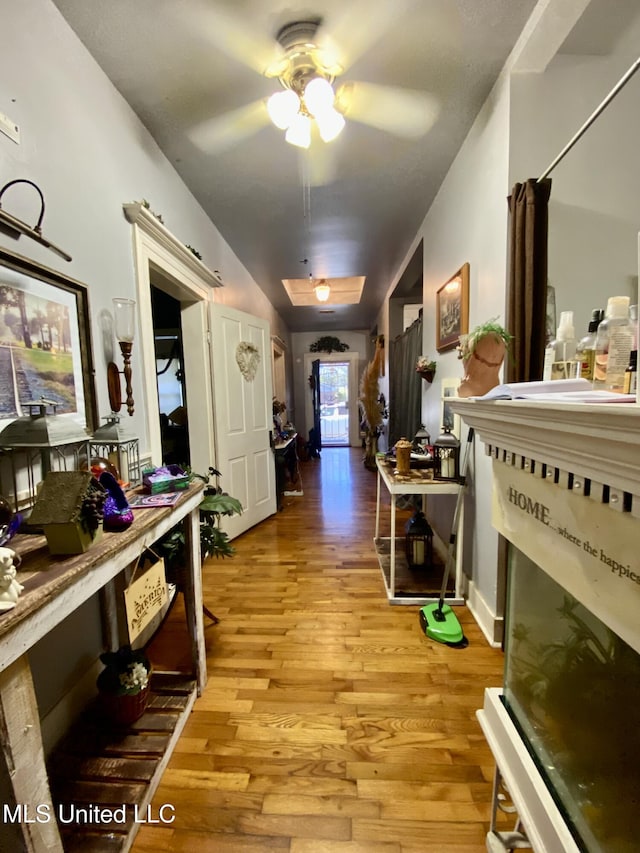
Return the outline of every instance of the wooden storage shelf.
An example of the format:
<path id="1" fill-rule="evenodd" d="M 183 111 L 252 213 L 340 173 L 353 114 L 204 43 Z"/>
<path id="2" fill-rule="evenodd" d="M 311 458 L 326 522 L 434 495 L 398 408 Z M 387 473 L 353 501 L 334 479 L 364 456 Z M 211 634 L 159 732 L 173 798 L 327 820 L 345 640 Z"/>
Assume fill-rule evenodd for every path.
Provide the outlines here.
<path id="1" fill-rule="evenodd" d="M 20 853 L 61 853 L 65 851 L 128 851 L 139 825 L 135 820 L 135 808 L 146 810 L 196 697 L 206 684 L 199 526 L 199 508 L 202 498 L 202 483 L 193 483 L 172 507 L 137 510 L 131 527 L 119 533 L 107 533 L 85 553 L 67 558 L 50 556 L 43 536 L 17 536 L 10 543 L 23 559 L 17 577 L 25 588 L 14 609 L 0 615 L 0 772 L 2 787 L 8 791 L 6 806 L 14 817 L 0 826 L 0 849 Z M 185 598 L 186 631 L 189 638 L 191 673 L 186 676 L 153 675 L 151 706 L 129 731 L 109 732 L 103 720 L 98 723 L 93 708 L 86 711 L 63 751 L 56 753 L 51 764 L 51 781 L 45 760 L 38 708 L 27 651 L 91 597 L 100 592 L 105 603 L 105 629 L 113 649 L 120 643 L 123 632 L 119 599 L 124 575 L 147 547 L 182 520 L 185 526 L 187 564 L 181 589 Z M 90 831 L 72 834 L 61 820 L 59 829 L 50 782 L 55 786 L 56 803 L 72 803 L 80 808 L 83 803 L 134 806 L 124 825 L 116 825 L 113 832 L 102 827 L 84 827 Z M 36 820 L 37 806 L 50 820 Z"/>
<path id="2" fill-rule="evenodd" d="M 150 819 L 159 820 L 158 815 L 149 811 L 151 799 L 196 698 L 196 682 L 181 675 L 170 673 L 154 673 L 152 677 L 149 703 L 142 717 L 126 728 L 114 728 L 105 721 L 98 701 L 86 711 L 54 754 L 49 764 L 49 775 L 55 812 L 65 818 L 60 827 L 65 851 L 81 851 L 85 853 L 102 853 L 106 850 L 120 853 L 128 849 L 140 824 Z M 76 812 L 82 820 L 66 823 L 74 816 L 70 804 L 79 810 L 95 807 L 120 810 L 111 821 L 84 820 L 84 812 Z"/>
<path id="3" fill-rule="evenodd" d="M 377 497 L 374 542 L 388 599 L 391 604 L 426 604 L 438 600 L 442 584 L 446 547 L 434 533 L 434 564 L 432 568 L 419 571 L 409 569 L 405 556 L 404 538 L 397 536 L 396 515 L 398 496 L 419 495 L 429 499 L 445 495 L 457 497 L 463 488 L 460 483 L 434 480 L 429 470 L 413 468 L 407 476 L 400 476 L 394 473 L 394 465 L 380 456 L 376 460 L 377 470 Z M 447 603 L 456 605 L 463 604 L 462 587 L 462 570 L 464 515 L 462 506 L 458 516 L 456 536 L 455 572 L 451 573 L 447 588 Z M 383 485 L 390 496 L 390 537 L 380 537 L 380 518 Z"/>
<path id="4" fill-rule="evenodd" d="M 433 566 L 420 569 L 410 569 L 404 553 L 405 545 L 405 539 L 396 537 L 395 546 L 395 595 L 411 598 L 438 597 L 440 593 L 444 568 L 444 561 L 434 552 Z M 374 540 L 375 547 L 379 563 L 387 589 L 391 588 L 391 537 L 379 537 Z M 455 595 L 455 581 L 451 575 L 447 587 L 447 600 Z"/>

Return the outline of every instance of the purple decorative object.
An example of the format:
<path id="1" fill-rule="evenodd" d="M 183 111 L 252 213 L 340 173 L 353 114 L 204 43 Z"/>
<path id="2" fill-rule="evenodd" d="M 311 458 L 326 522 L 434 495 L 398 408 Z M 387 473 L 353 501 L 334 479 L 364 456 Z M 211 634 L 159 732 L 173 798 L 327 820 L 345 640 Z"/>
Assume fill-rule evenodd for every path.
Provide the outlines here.
<path id="1" fill-rule="evenodd" d="M 107 490 L 108 494 L 105 502 L 103 527 L 105 531 L 119 532 L 127 528 L 133 523 L 134 515 L 121 488 L 113 475 L 108 472 L 103 472 L 100 476 L 99 481 L 103 487 Z"/>

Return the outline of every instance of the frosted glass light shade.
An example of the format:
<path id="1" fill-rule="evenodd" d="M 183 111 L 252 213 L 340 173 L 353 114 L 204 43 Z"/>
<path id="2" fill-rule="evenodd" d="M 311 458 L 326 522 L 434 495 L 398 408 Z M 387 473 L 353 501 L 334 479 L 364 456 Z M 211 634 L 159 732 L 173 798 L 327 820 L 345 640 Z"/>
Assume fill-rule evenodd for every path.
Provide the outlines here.
<path id="1" fill-rule="evenodd" d="M 316 120 L 321 138 L 325 142 L 329 142 L 335 139 L 341 132 L 345 125 L 345 121 L 343 116 L 333 108 L 316 116 Z"/>
<path id="2" fill-rule="evenodd" d="M 301 114 L 297 114 L 286 132 L 285 138 L 287 142 L 298 147 L 305 148 L 309 148 L 311 141 L 311 123 L 309 118 Z"/>
<path id="3" fill-rule="evenodd" d="M 115 333 L 117 341 L 132 343 L 135 335 L 135 300 L 123 298 L 113 298 L 115 329 Z"/>
<path id="4" fill-rule="evenodd" d="M 314 289 L 318 301 L 322 302 L 326 302 L 330 295 L 330 288 L 326 281 L 322 281 L 315 286 Z"/>
<path id="5" fill-rule="evenodd" d="M 291 125 L 299 111 L 300 105 L 300 101 L 297 95 L 294 91 L 287 89 L 276 93 L 269 98 L 267 102 L 267 109 L 272 122 L 277 127 L 282 130 L 286 129 Z"/>
<path id="6" fill-rule="evenodd" d="M 332 109 L 335 98 L 333 88 L 327 80 L 320 77 L 316 77 L 309 82 L 304 91 L 304 98 L 305 104 L 309 112 L 316 118 L 323 113 Z"/>

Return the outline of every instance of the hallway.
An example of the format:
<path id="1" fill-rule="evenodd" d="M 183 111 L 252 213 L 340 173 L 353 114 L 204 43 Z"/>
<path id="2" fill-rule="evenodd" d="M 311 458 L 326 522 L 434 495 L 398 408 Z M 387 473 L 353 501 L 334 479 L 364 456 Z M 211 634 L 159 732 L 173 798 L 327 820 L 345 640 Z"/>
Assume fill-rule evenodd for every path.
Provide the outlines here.
<path id="1" fill-rule="evenodd" d="M 203 578 L 205 603 L 220 617 L 220 625 L 206 623 L 208 683 L 191 716 L 154 799 L 154 809 L 172 803 L 176 821 L 166 827 L 142 826 L 132 850 L 136 853 L 214 853 L 284 851 L 291 853 L 483 853 L 489 820 L 493 759 L 475 717 L 486 687 L 502 684 L 502 652 L 490 648 L 465 607 L 456 609 L 470 643 L 466 650 L 451 649 L 427 639 L 419 627 L 417 606 L 389 606 L 373 547 L 376 476 L 362 465 L 360 449 L 327 448 L 319 459 L 301 464 L 304 496 L 285 498 L 283 511 L 234 541 L 237 552 L 233 560 L 207 561 Z M 174 668 L 179 665 L 182 609 L 178 604 L 153 651 L 154 663 Z"/>

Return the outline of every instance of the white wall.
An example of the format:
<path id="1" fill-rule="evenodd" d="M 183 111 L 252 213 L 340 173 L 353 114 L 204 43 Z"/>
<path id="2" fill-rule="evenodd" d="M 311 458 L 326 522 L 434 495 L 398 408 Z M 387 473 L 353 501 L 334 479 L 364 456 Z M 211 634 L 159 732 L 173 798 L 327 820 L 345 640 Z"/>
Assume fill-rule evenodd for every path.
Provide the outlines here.
<path id="1" fill-rule="evenodd" d="M 310 351 L 309 347 L 320 338 L 325 336 L 327 332 L 301 332 L 291 334 L 291 340 L 293 371 L 293 393 L 294 397 L 288 415 L 295 424 L 299 434 L 306 438 L 309 430 L 313 425 L 305 415 L 305 402 L 311 393 L 304 365 L 304 354 Z M 361 375 L 367 360 L 367 354 L 369 350 L 369 333 L 365 331 L 341 331 L 329 334 L 349 346 L 349 352 L 357 353 L 359 357 L 358 376 Z"/>
<path id="2" fill-rule="evenodd" d="M 288 341 L 288 331 L 254 281 L 195 200 L 138 119 L 93 60 L 49 0 L 2 1 L 2 50 L 0 54 L 0 111 L 20 126 L 21 142 L 19 146 L 0 133 L 0 183 L 23 177 L 40 185 L 46 200 L 43 234 L 74 257 L 70 264 L 24 237 L 17 242 L 0 233 L 0 245 L 83 282 L 89 290 L 96 375 L 95 386 L 101 415 L 108 413 L 106 363 L 98 321 L 102 311 L 110 311 L 113 295 L 135 297 L 131 228 L 123 216 L 122 203 L 147 199 L 153 211 L 162 215 L 165 224 L 179 239 L 196 248 L 209 268 L 219 270 L 226 287 L 215 291 L 215 299 L 269 320 L 272 333 Z M 87 670 L 97 656 L 95 627 L 99 622 L 97 600 L 92 600 L 75 619 L 64 623 L 58 637 L 33 653 L 33 662 L 42 710 L 52 709 L 66 684 L 77 682 L 79 660 Z M 26 186 L 9 189 L 3 198 L 3 209 L 29 222 L 35 222 L 39 208 L 35 192 Z M 141 438 L 141 453 L 147 452 L 147 424 L 142 406 L 128 424 Z M 142 400 L 140 350 L 134 345 L 132 361 L 135 399 Z M 77 650 L 77 662 L 66 653 L 69 648 Z"/>
<path id="3" fill-rule="evenodd" d="M 130 226 L 123 216 L 122 203 L 146 199 L 176 236 L 199 251 L 208 267 L 219 270 L 226 287 L 215 292 L 215 299 L 269 320 L 273 333 L 288 339 L 287 330 L 272 306 L 182 182 L 164 155 L 49 0 L 24 0 L 12 5 L 3 1 L 3 49 L 0 55 L 0 110 L 21 126 L 20 146 L 0 134 L 0 174 L 3 182 L 19 177 L 31 179 L 42 189 L 47 203 L 43 233 L 74 257 L 70 264 L 23 236 L 17 243 L 0 233 L 0 244 L 85 283 L 89 289 L 96 370 L 96 385 L 100 414 L 108 413 L 105 357 L 102 351 L 98 318 L 102 310 L 110 311 L 113 295 L 136 297 Z M 3 198 L 4 209 L 31 222 L 37 212 L 35 193 L 27 187 L 14 187 Z M 140 436 L 142 454 L 147 449 L 145 414 L 140 406 L 129 425 Z M 134 398 L 143 399 L 136 362 L 140 355 L 134 343 L 133 361 Z"/>
<path id="4" fill-rule="evenodd" d="M 424 245 L 424 272 L 423 353 L 437 359 L 437 373 L 433 384 L 423 386 L 423 420 L 433 439 L 440 433 L 440 379 L 462 377 L 462 367 L 455 351 L 438 354 L 436 350 L 435 304 L 437 290 L 466 262 L 470 262 L 469 328 L 494 316 L 504 320 L 507 217 L 509 126 L 509 85 L 506 76 L 497 85 L 482 109 L 472 129 L 447 175 L 388 293 L 392 293 L 404 267 L 422 238 Z M 497 558 L 497 536 L 491 524 L 491 469 L 481 446 L 477 446 L 473 460 L 465 540 L 465 572 L 472 581 L 473 595 L 487 619 L 486 632 L 493 634 L 492 620 L 498 613 L 496 564 Z M 443 538 L 448 541 L 454 501 L 434 500 L 428 510 L 430 520 Z M 385 309 L 378 318 L 379 328 L 387 328 L 389 314 Z M 393 389 L 389 389 L 390 405 L 393 405 Z"/>
<path id="5" fill-rule="evenodd" d="M 463 375 L 455 351 L 437 355 L 435 347 L 435 292 L 467 260 L 470 264 L 470 328 L 493 316 L 504 320 L 507 234 L 507 197 L 514 182 L 540 175 L 637 56 L 640 28 L 640 10 L 635 24 L 627 30 L 611 57 L 556 57 L 545 73 L 509 75 L 529 35 L 535 45 L 535 24 L 528 28 L 475 122 L 387 293 L 389 298 L 421 238 L 424 242 L 424 320 L 423 353 L 437 358 L 437 379 L 423 390 L 423 417 L 432 437 L 439 433 L 440 379 Z M 640 78 L 638 74 L 552 175 L 549 240 L 549 277 L 557 289 L 558 310 L 575 310 L 577 331 L 585 330 L 591 308 L 605 305 L 607 296 L 627 292 L 637 302 L 638 271 L 637 236 L 640 229 L 640 188 L 637 151 L 640 117 L 637 109 Z M 498 540 L 491 524 L 491 467 L 480 445 L 476 449 L 469 492 L 464 566 L 470 583 L 470 602 L 489 639 L 500 638 L 501 617 L 496 565 Z M 430 511 L 437 528 L 446 527 L 449 511 L 443 516 L 434 503 Z M 378 316 L 379 330 L 388 330 L 388 305 Z M 538 9 L 544 19 L 548 3 L 540 2 Z M 393 406 L 393 388 L 388 395 Z"/>
<path id="6" fill-rule="evenodd" d="M 640 76 L 638 72 L 551 174 L 552 188 L 549 209 L 549 283 L 556 288 L 557 318 L 563 310 L 573 310 L 577 337 L 585 333 L 592 308 L 605 308 L 609 295 L 629 295 L 632 303 L 637 302 L 637 235 L 640 228 L 640 180 L 638 176 L 638 141 L 640 137 Z M 511 128 L 512 149 L 510 170 L 514 180 L 536 176 L 544 171 L 637 57 L 640 40 L 640 5 L 637 20 L 613 56 L 584 57 L 564 55 L 556 58 L 544 74 L 523 74 L 513 79 Z"/>

